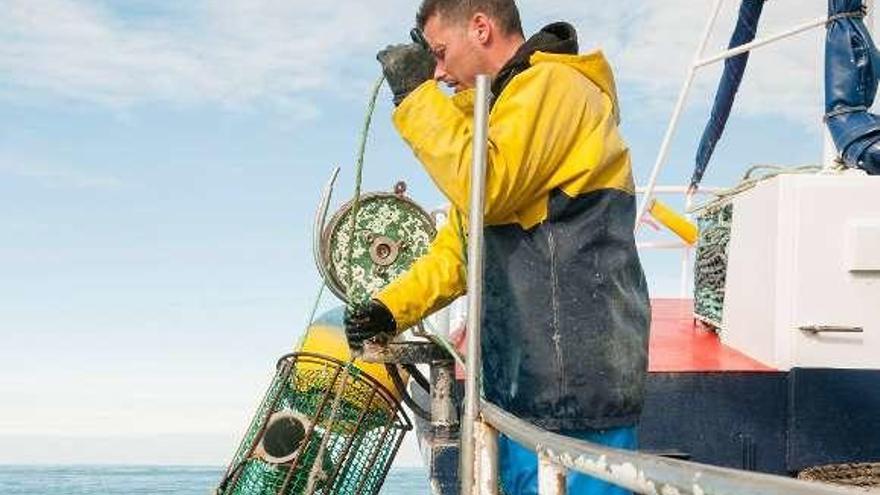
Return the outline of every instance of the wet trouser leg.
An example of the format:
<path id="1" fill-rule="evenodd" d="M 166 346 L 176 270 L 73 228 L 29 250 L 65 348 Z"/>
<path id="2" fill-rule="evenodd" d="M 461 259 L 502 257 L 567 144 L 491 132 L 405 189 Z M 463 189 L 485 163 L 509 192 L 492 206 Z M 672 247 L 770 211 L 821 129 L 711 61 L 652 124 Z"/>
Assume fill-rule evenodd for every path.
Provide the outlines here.
<path id="1" fill-rule="evenodd" d="M 536 453 L 503 435 L 499 435 L 499 465 L 502 489 L 505 495 L 538 495 L 538 465 Z M 598 444 L 621 449 L 634 450 L 638 447 L 635 427 L 623 427 L 604 430 L 561 431 L 560 434 Z M 629 495 L 631 492 L 595 478 L 569 470 L 567 476 L 567 494 L 572 495 Z"/>

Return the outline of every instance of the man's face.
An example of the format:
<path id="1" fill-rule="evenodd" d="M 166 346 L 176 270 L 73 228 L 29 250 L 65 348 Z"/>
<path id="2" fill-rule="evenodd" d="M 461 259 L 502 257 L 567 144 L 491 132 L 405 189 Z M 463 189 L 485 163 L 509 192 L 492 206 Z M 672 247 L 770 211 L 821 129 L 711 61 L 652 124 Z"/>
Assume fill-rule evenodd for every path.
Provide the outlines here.
<path id="1" fill-rule="evenodd" d="M 430 46 L 437 63 L 433 79 L 443 82 L 457 92 L 474 87 L 477 75 L 486 71 L 484 47 L 472 29 L 469 22 L 446 20 L 441 15 L 437 14 L 430 17 L 424 25 L 424 34 Z"/>

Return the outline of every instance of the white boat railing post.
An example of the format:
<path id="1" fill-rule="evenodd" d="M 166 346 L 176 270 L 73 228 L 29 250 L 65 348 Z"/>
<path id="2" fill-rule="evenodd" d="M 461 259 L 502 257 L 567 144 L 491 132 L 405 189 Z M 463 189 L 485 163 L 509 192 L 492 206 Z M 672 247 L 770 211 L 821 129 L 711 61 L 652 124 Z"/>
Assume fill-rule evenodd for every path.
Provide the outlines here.
<path id="1" fill-rule="evenodd" d="M 467 274 L 468 306 L 466 348 L 467 352 L 463 419 L 461 423 L 461 440 L 459 473 L 462 495 L 481 495 L 475 492 L 475 423 L 479 421 L 481 370 L 480 342 L 482 307 L 483 253 L 483 230 L 485 183 L 488 143 L 488 116 L 489 112 L 490 76 L 480 74 L 476 79 L 476 98 L 474 106 L 473 145 L 473 158 L 470 179 L 470 205 L 467 250 L 468 261 Z"/>
<path id="2" fill-rule="evenodd" d="M 823 140 L 821 163 L 824 171 L 829 171 L 835 168 L 837 163 L 837 149 L 824 118 L 825 103 L 825 72 L 824 68 L 825 52 L 825 43 L 821 43 L 821 48 L 820 59 L 822 63 L 818 72 L 820 97 L 822 104 L 822 112 L 819 118 L 820 132 Z M 867 0 L 866 7 L 870 7 L 871 0 Z M 868 31 L 871 32 L 870 26 Z M 865 20 L 867 25 L 867 17 Z"/>
<path id="3" fill-rule="evenodd" d="M 567 491 L 566 478 L 566 468 L 550 459 L 545 453 L 538 453 L 538 493 L 541 495 L 566 495 Z"/>
<path id="4" fill-rule="evenodd" d="M 822 17 L 802 23 L 785 30 L 723 51 L 699 61 L 695 64 L 696 68 L 701 68 L 753 50 L 796 35 L 815 28 L 826 25 L 828 21 L 828 17 Z"/>
<path id="5" fill-rule="evenodd" d="M 689 296 L 689 285 L 691 261 L 691 256 L 694 248 L 689 244 L 683 243 L 682 267 L 680 285 L 680 298 L 685 299 Z M 693 193 L 687 192 L 685 195 L 685 212 L 689 211 L 693 204 Z M 692 215 L 686 214 L 687 220 L 692 221 Z"/>
<path id="6" fill-rule="evenodd" d="M 876 4 L 876 0 L 864 0 L 864 4 L 866 11 L 866 16 L 863 21 L 875 44 L 877 43 L 877 32 L 875 26 L 875 22 L 876 18 L 874 10 Z M 880 107 L 880 99 L 875 99 L 871 109 L 871 113 L 876 113 Z"/>
<path id="7" fill-rule="evenodd" d="M 476 480 L 475 493 L 482 495 L 498 495 L 499 491 L 498 481 L 499 477 L 498 464 L 499 460 L 498 455 L 498 432 L 489 424 L 478 420 L 475 424 L 476 452 Z"/>
<path id="8" fill-rule="evenodd" d="M 712 13 L 705 27 L 702 39 L 698 47 L 682 87 L 672 116 L 665 134 L 647 185 L 646 190 L 638 209 L 634 227 L 637 232 L 640 228 L 642 219 L 645 214 L 653 196 L 653 191 L 658 179 L 659 173 L 665 163 L 668 154 L 671 141 L 679 121 L 697 70 L 697 64 L 704 53 L 724 0 L 716 0 Z"/>

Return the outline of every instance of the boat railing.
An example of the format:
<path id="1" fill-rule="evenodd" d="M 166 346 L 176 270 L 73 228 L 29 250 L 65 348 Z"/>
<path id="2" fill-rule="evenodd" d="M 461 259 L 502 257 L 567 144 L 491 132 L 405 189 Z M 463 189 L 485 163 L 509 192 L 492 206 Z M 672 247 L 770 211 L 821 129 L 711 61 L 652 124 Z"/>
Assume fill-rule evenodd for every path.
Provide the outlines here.
<path id="1" fill-rule="evenodd" d="M 481 421 L 475 431 L 477 452 L 476 473 L 477 479 L 472 494 L 498 495 L 498 450 L 497 441 L 499 433 L 536 452 L 538 459 L 538 492 L 543 495 L 566 495 L 566 472 L 570 470 L 594 477 L 640 494 L 681 494 L 706 495 L 711 494 L 838 495 L 862 493 L 862 491 L 771 475 L 719 467 L 642 453 L 610 448 L 549 432 L 520 419 L 490 403 L 483 401 L 481 405 Z"/>
<path id="2" fill-rule="evenodd" d="M 676 131 L 698 70 L 705 68 L 741 54 L 783 40 L 810 30 L 826 26 L 831 19 L 825 16 L 803 22 L 768 36 L 707 56 L 706 49 L 725 0 L 715 0 L 696 51 L 687 72 L 665 132 L 653 167 L 637 210 L 637 219 L 643 218 L 649 207 L 656 190 L 658 177 L 667 161 L 673 137 Z M 834 166 L 835 157 L 834 146 L 826 129 L 824 136 L 823 164 L 828 167 Z M 866 24 L 873 33 L 873 14 L 874 0 L 862 0 L 867 13 Z M 636 221 L 635 226 L 636 232 L 641 228 L 642 222 Z"/>

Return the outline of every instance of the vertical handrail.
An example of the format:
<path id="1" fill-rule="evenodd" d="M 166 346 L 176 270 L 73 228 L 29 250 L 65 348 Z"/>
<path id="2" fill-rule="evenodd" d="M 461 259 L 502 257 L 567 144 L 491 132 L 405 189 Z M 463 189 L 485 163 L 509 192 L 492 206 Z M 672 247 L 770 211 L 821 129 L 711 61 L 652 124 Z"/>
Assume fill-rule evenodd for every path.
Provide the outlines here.
<path id="1" fill-rule="evenodd" d="M 485 183 L 488 143 L 488 125 L 490 82 L 490 77 L 486 75 L 478 75 L 476 79 L 476 99 L 474 105 L 473 152 L 470 186 L 469 232 L 467 245 L 468 257 L 467 290 L 468 290 L 467 351 L 464 408 L 461 435 L 461 443 L 459 471 L 462 495 L 474 495 L 475 445 L 474 424 L 478 420 L 480 401 L 480 371 L 481 367 L 480 340 L 482 306 L 483 250 L 483 227 Z"/>
<path id="2" fill-rule="evenodd" d="M 641 220 L 645 214 L 652 198 L 660 170 L 665 163 L 673 135 L 676 129 L 697 70 L 697 64 L 705 51 L 708 41 L 724 0 L 716 0 L 714 9 L 705 27 L 702 39 L 695 54 L 694 59 L 690 66 L 684 83 L 682 87 L 671 119 L 668 125 L 643 198 L 638 209 L 634 229 L 637 233 L 641 225 Z"/>
<path id="3" fill-rule="evenodd" d="M 538 493 L 541 495 L 567 495 L 566 468 L 560 464 L 557 463 L 544 453 L 538 453 Z"/>
<path id="4" fill-rule="evenodd" d="M 689 282 L 688 284 L 691 262 L 691 255 L 693 250 L 691 246 L 686 245 L 683 249 L 682 267 L 680 285 L 680 298 L 685 299 L 688 297 Z M 685 194 L 685 212 L 689 211 L 692 206 L 694 193 L 689 192 Z M 688 220 L 692 220 L 690 213 L 685 215 Z"/>
<path id="5" fill-rule="evenodd" d="M 492 426 L 487 423 L 481 421 L 475 423 L 476 457 L 475 480 L 476 478 L 475 492 L 481 495 L 499 495 L 499 486 L 498 482 L 499 478 L 498 433 Z"/>

